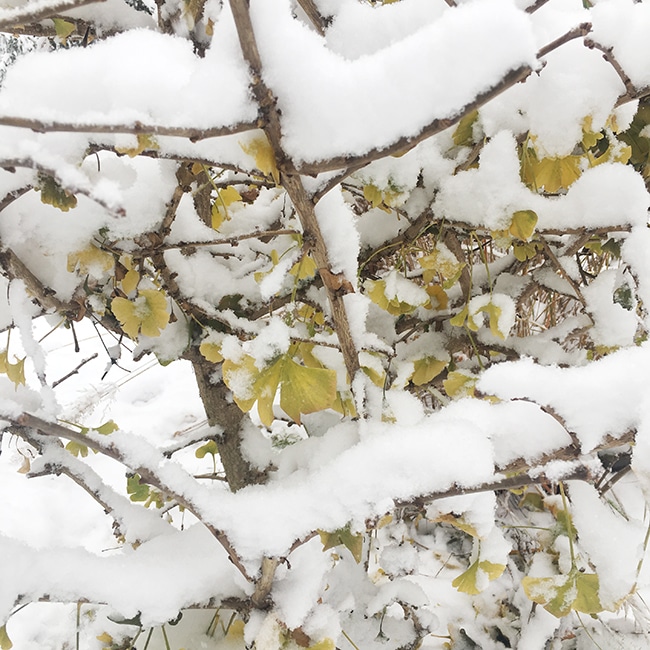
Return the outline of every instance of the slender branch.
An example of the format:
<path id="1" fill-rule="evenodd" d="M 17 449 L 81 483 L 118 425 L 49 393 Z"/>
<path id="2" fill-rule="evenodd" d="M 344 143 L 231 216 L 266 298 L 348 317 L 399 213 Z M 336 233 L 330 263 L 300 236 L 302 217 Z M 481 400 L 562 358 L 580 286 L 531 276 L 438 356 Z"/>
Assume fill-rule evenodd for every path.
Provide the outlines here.
<path id="1" fill-rule="evenodd" d="M 297 167 L 297 171 L 303 174 L 310 175 L 347 168 L 354 166 L 364 166 L 377 159 L 387 157 L 393 154 L 406 151 L 414 147 L 421 142 L 457 124 L 461 119 L 484 105 L 498 96 L 511 87 L 524 80 L 531 74 L 532 70 L 529 66 L 522 66 L 509 72 L 495 85 L 477 96 L 473 100 L 458 111 L 454 116 L 434 119 L 415 136 L 402 137 L 390 144 L 382 148 L 375 148 L 364 154 L 356 156 L 352 155 L 335 157 L 328 160 L 303 164 Z"/>
<path id="2" fill-rule="evenodd" d="M 550 43 L 542 47 L 537 54 L 537 58 L 540 59 L 559 47 L 572 40 L 586 36 L 591 30 L 593 26 L 589 23 L 582 23 L 575 28 L 570 30 Z M 585 45 L 587 44 L 588 40 L 585 40 Z"/>
<path id="3" fill-rule="evenodd" d="M 544 237 L 540 237 L 540 241 L 542 244 L 546 255 L 560 276 L 570 284 L 578 299 L 583 304 L 581 305 L 586 306 L 586 301 L 578 285 L 566 271 Z"/>
<path id="4" fill-rule="evenodd" d="M 539 473 L 526 473 L 497 480 L 470 487 L 464 487 L 455 485 L 448 489 L 440 492 L 435 492 L 405 500 L 396 500 L 394 504 L 396 508 L 411 506 L 424 506 L 434 501 L 455 496 L 515 489 L 530 485 L 557 482 L 557 478 L 550 478 L 545 472 Z M 590 481 L 592 477 L 588 467 L 579 465 L 561 479 L 564 480 L 575 480 Z"/>
<path id="5" fill-rule="evenodd" d="M 609 63 L 617 74 L 625 87 L 627 96 L 633 96 L 637 93 L 637 89 L 614 55 L 612 47 L 606 47 L 592 39 L 585 39 L 584 45 L 590 49 L 595 49 L 603 53 L 603 59 Z"/>
<path id="6" fill-rule="evenodd" d="M 90 448 L 118 462 L 141 476 L 143 481 L 161 490 L 202 521 L 224 548 L 232 562 L 240 572 L 249 582 L 253 582 L 226 534 L 209 523 L 201 515 L 200 508 L 189 499 L 181 494 L 182 490 L 175 491 L 173 486 L 162 483 L 155 468 L 159 467 L 161 463 L 169 462 L 158 451 L 154 446 L 150 448 L 150 461 L 147 466 L 135 464 L 129 461 L 129 454 L 122 451 L 116 442 L 114 436 L 98 437 L 81 433 L 53 422 L 49 422 L 29 413 L 23 413 L 18 416 L 8 416 L 4 418 L 14 426 L 31 428 L 44 435 L 57 438 L 72 440 Z M 147 444 L 143 441 L 139 444 Z"/>
<path id="7" fill-rule="evenodd" d="M 37 0 L 24 6 L 11 9 L 0 9 L 0 31 L 10 31 L 10 28 L 14 26 L 39 21 L 57 14 L 91 4 L 104 1 L 105 0 L 55 0 L 54 2 L 40 1 Z"/>
<path id="8" fill-rule="evenodd" d="M 22 168 L 33 169 L 48 175 L 56 179 L 65 189 L 74 194 L 80 194 L 93 201 L 105 209 L 111 214 L 115 216 L 125 216 L 125 211 L 123 207 L 109 204 L 103 198 L 95 196 L 90 189 L 82 187 L 69 183 L 64 183 L 59 180 L 59 175 L 54 168 L 47 167 L 30 159 L 5 159 L 0 161 L 0 167 L 9 170 L 17 167 Z"/>
<path id="9" fill-rule="evenodd" d="M 76 374 L 78 374 L 79 370 L 86 364 L 92 360 L 98 357 L 98 353 L 94 353 L 94 354 L 87 358 L 81 361 L 73 370 L 69 372 L 65 375 L 52 383 L 52 388 L 57 386 L 67 379 Z"/>
<path id="10" fill-rule="evenodd" d="M 0 212 L 2 211 L 10 205 L 16 200 L 34 188 L 32 187 L 34 186 L 28 185 L 21 188 L 16 189 L 6 194 L 0 201 Z"/>
<path id="11" fill-rule="evenodd" d="M 47 287 L 35 276 L 12 250 L 8 248 L 0 252 L 0 266 L 6 277 L 11 280 L 18 279 L 24 281 L 28 291 L 46 312 L 52 310 L 64 315 L 71 320 L 79 320 L 85 310 L 82 304 L 75 302 L 64 302 L 56 297 L 53 290 Z"/>
<path id="12" fill-rule="evenodd" d="M 195 127 L 172 126 L 149 124 L 136 121 L 132 124 L 106 124 L 52 121 L 48 122 L 32 118 L 5 115 L 0 117 L 0 125 L 30 129 L 38 133 L 55 132 L 97 133 L 114 134 L 142 134 L 164 136 L 171 136 L 187 138 L 194 142 L 209 138 L 231 135 L 240 133 L 258 128 L 257 122 L 241 122 L 228 126 L 217 126 L 200 129 Z"/>

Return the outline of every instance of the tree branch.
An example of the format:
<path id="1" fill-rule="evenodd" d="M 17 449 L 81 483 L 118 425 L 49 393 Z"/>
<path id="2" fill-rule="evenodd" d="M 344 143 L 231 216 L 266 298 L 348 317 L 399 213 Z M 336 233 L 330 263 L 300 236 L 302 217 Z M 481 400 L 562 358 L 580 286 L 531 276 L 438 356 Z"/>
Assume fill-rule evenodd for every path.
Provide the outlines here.
<path id="1" fill-rule="evenodd" d="M 0 125 L 29 129 L 38 133 L 53 132 L 64 132 L 118 134 L 140 134 L 164 136 L 171 136 L 187 138 L 193 142 L 199 141 L 204 139 L 241 133 L 259 128 L 257 122 L 241 122 L 228 126 L 218 126 L 199 129 L 194 127 L 172 126 L 149 124 L 136 121 L 132 124 L 87 124 L 76 122 L 46 122 L 32 118 L 25 118 L 18 116 L 0 116 Z"/>
<path id="2" fill-rule="evenodd" d="M 23 413 L 18 416 L 2 416 L 14 426 L 30 428 L 46 436 L 71 440 L 88 447 L 118 462 L 141 476 L 143 481 L 155 487 L 170 496 L 194 515 L 207 527 L 223 547 L 231 561 L 245 578 L 248 582 L 253 582 L 226 534 L 211 524 L 202 516 L 200 508 L 189 499 L 183 496 L 183 488 L 176 490 L 174 486 L 162 483 L 157 471 L 159 467 L 169 462 L 154 446 L 149 447 L 149 464 L 136 466 L 128 461 L 129 453 L 123 451 L 115 440 L 115 436 L 91 436 L 68 428 L 53 422 L 49 422 L 29 413 Z M 144 440 L 139 440 L 141 446 L 147 444 Z"/>
<path id="3" fill-rule="evenodd" d="M 326 29 L 331 22 L 331 18 L 327 18 L 322 15 L 315 4 L 313 0 L 296 0 L 302 9 L 320 35 L 324 35 Z"/>
<path id="4" fill-rule="evenodd" d="M 271 90 L 262 82 L 262 62 L 257 46 L 249 12 L 247 0 L 229 0 L 244 57 L 251 69 L 252 91 L 264 118 L 264 130 L 275 154 L 277 165 L 281 173 L 281 182 L 293 204 L 304 231 L 304 240 L 315 262 L 328 295 L 333 320 L 348 373 L 352 381 L 360 367 L 357 350 L 354 344 L 343 296 L 350 291 L 351 285 L 339 274 L 331 273 L 327 248 L 315 212 L 315 205 L 305 188 L 300 176 L 294 172 L 294 167 L 282 149 L 281 140 L 281 126 L 275 98 Z"/>
<path id="5" fill-rule="evenodd" d="M 35 276 L 12 250 L 8 248 L 0 252 L 0 265 L 6 277 L 10 280 L 20 279 L 24 282 L 28 291 L 45 311 L 55 311 L 74 321 L 78 321 L 85 312 L 84 306 L 76 302 L 64 302 L 57 298 L 53 290 L 47 287 Z"/>
<path id="6" fill-rule="evenodd" d="M 540 59 L 552 51 L 558 48 L 568 42 L 577 38 L 583 37 L 590 33 L 592 26 L 590 23 L 582 23 L 575 28 L 566 32 L 566 33 L 540 49 L 537 54 L 537 58 Z M 587 40 L 585 40 L 585 45 L 587 44 Z"/>
<path id="7" fill-rule="evenodd" d="M 25 6 L 8 9 L 0 9 L 0 31 L 10 31 L 10 28 L 14 26 L 39 21 L 57 14 L 91 4 L 104 1 L 105 0 L 55 0 L 51 2 L 45 0 L 37 1 L 39 0 L 29 3 Z"/>
<path id="8" fill-rule="evenodd" d="M 434 501 L 456 496 L 515 489 L 530 485 L 549 483 L 557 483 L 558 479 L 554 477 L 549 477 L 545 472 L 521 474 L 485 483 L 471 487 L 464 487 L 456 485 L 444 491 L 431 493 L 405 500 L 396 500 L 394 504 L 396 508 L 411 506 L 417 506 L 422 507 Z M 573 480 L 589 481 L 593 479 L 588 467 L 579 465 L 560 479 L 564 481 Z"/>
<path id="9" fill-rule="evenodd" d="M 403 137 L 382 148 L 375 148 L 364 154 L 356 156 L 352 155 L 335 157 L 324 161 L 308 163 L 304 163 L 297 167 L 299 174 L 312 175 L 328 171 L 333 171 L 354 166 L 364 166 L 377 159 L 384 158 L 397 153 L 402 153 L 411 149 L 421 142 L 457 124 L 461 119 L 487 103 L 511 87 L 524 80 L 531 74 L 532 69 L 527 66 L 522 66 L 507 73 L 499 83 L 480 94 L 452 117 L 434 119 L 415 136 Z"/>

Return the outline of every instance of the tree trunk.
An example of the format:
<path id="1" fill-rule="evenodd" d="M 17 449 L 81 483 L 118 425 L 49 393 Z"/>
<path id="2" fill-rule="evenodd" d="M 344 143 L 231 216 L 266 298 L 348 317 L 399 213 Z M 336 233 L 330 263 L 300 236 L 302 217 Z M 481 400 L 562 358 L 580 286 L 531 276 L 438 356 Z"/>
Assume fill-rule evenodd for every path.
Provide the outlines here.
<path id="1" fill-rule="evenodd" d="M 212 382 L 211 378 L 215 371 L 215 366 L 207 361 L 197 360 L 192 362 L 198 385 L 200 396 L 204 405 L 209 424 L 221 428 L 222 432 L 217 441 L 220 457 L 231 490 L 236 491 L 248 485 L 262 483 L 266 481 L 266 473 L 256 469 L 243 457 L 241 446 L 241 428 L 246 416 L 233 401 L 230 391 L 222 381 L 216 383 Z"/>

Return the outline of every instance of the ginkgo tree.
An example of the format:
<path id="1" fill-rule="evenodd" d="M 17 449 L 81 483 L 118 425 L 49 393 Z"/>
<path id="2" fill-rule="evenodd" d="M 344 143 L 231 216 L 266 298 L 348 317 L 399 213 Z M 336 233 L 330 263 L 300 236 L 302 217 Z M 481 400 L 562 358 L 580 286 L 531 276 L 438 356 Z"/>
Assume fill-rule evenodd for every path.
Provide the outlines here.
<path id="1" fill-rule="evenodd" d="M 50 637 L 51 647 L 120 649 L 187 648 L 522 648 L 645 647 L 648 626 L 646 554 L 650 532 L 646 503 L 650 482 L 648 190 L 650 151 L 650 7 L 630 0 L 191 0 L 38 0 L 0 9 L 0 27 L 8 38 L 29 38 L 30 51 L 8 67 L 0 91 L 0 319 L 5 343 L 0 358 L 1 473 L 44 488 L 70 479 L 111 522 L 116 546 L 45 547 L 0 521 L 0 648 L 43 646 L 37 602 L 66 603 L 75 618 L 66 638 Z M 156 402 L 133 397 L 151 417 L 133 430 L 101 404 L 122 364 L 159 364 L 156 381 L 194 383 L 204 423 L 182 431 L 156 417 Z M 48 341 L 76 336 L 85 324 L 102 343 L 101 371 L 69 354 L 60 362 Z M 90 407 L 71 402 L 71 377 L 82 377 L 95 396 Z M 179 397 L 164 412 L 193 409 Z M 4 494 L 9 507 L 20 508 L 20 494 Z"/>

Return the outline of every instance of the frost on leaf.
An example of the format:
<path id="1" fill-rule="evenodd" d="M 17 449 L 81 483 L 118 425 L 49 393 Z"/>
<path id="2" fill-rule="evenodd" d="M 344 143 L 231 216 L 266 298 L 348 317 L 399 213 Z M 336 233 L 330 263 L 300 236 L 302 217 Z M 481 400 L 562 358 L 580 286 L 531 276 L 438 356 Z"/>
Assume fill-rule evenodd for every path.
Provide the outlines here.
<path id="1" fill-rule="evenodd" d="M 500 577 L 506 568 L 504 564 L 496 564 L 486 560 L 480 561 L 477 559 L 467 570 L 455 578 L 452 582 L 452 586 L 459 591 L 472 595 L 478 594 L 487 587 L 487 583 Z"/>
<path id="2" fill-rule="evenodd" d="M 604 610 L 599 598 L 599 579 L 597 574 L 591 573 L 584 573 L 574 567 L 569 574 L 549 577 L 526 577 L 522 579 L 522 586 L 529 599 L 544 606 L 545 609 L 558 618 L 565 616 L 572 610 L 588 614 L 597 614 Z"/>

